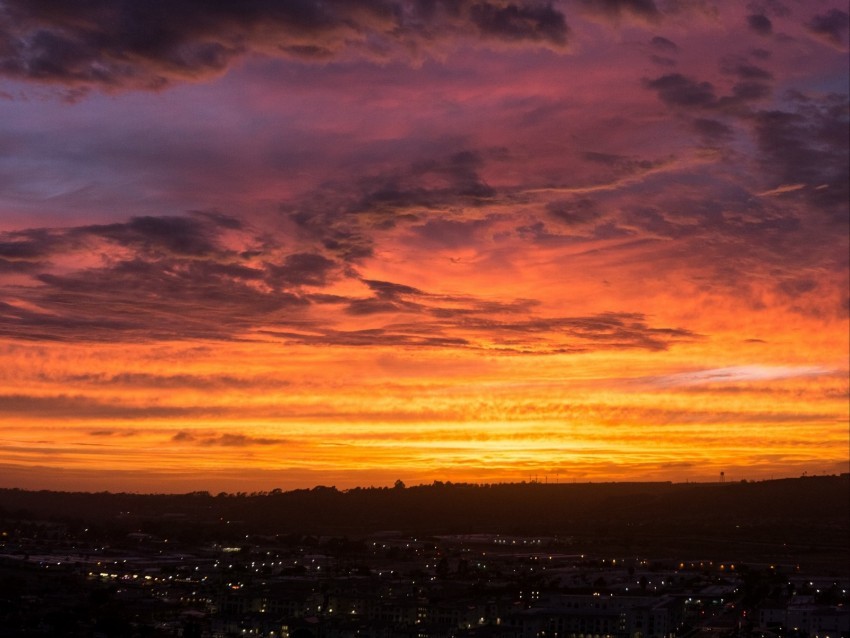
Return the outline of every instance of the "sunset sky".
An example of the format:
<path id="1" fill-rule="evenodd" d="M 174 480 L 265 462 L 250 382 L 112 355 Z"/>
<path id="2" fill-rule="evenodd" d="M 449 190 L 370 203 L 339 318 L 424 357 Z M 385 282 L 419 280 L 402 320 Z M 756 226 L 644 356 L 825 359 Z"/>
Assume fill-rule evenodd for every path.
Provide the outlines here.
<path id="1" fill-rule="evenodd" d="M 761 479 L 848 471 L 848 288 L 848 3 L 836 0 L 563 0 L 246 0 L 235 2 L 196 0 L 0 0 L 0 487 L 133 491 L 238 491 L 445 481 L 560 481 Z"/>

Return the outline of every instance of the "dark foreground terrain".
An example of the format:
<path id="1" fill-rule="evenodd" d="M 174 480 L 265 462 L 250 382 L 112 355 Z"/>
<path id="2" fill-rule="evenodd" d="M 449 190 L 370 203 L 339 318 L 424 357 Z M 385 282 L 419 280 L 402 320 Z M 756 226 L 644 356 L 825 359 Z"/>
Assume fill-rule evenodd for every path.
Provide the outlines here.
<path id="1" fill-rule="evenodd" d="M 191 543 L 234 540 L 249 534 L 301 534 L 319 536 L 357 536 L 389 529 L 411 534 L 447 534 L 494 533 L 520 535 L 542 534 L 572 537 L 589 551 L 622 551 L 664 556 L 685 554 L 767 562 L 790 562 L 850 569 L 850 474 L 752 482 L 720 483 L 648 483 L 548 484 L 535 483 L 480 485 L 441 483 L 414 487 L 337 489 L 323 486 L 305 490 L 210 495 L 204 491 L 180 495 L 147 495 L 118 493 L 72 493 L 0 489 L 0 522 L 37 526 L 47 522 L 63 524 L 70 535 L 86 528 L 101 537 L 123 538 L 130 533 L 150 534 Z"/>
<path id="2" fill-rule="evenodd" d="M 850 477 L 844 475 L 734 484 L 513 484 L 484 486 L 435 483 L 428 486 L 337 490 L 331 487 L 253 494 L 151 495 L 0 490 L 0 638 L 45 637 L 143 638 L 148 637 L 227 638 L 250 636 L 268 638 L 850 638 Z"/>

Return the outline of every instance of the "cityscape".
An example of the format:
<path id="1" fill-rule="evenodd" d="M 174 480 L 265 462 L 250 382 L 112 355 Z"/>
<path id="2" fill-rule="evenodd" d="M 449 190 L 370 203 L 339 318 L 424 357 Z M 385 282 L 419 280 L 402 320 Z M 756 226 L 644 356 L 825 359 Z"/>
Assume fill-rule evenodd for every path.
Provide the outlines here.
<path id="1" fill-rule="evenodd" d="M 407 637 L 602 638 L 844 638 L 850 635 L 850 521 L 846 503 L 850 495 L 850 474 L 743 485 L 601 485 L 591 496 L 606 501 L 628 495 L 641 505 L 649 497 L 664 500 L 683 490 L 703 508 L 725 491 L 723 508 L 684 518 L 665 516 L 654 524 L 630 510 L 623 519 L 604 519 L 580 511 L 578 493 L 595 490 L 593 485 L 559 487 L 536 484 L 491 487 L 464 485 L 374 488 L 358 495 L 329 488 L 248 495 L 198 493 L 179 496 L 94 495 L 1 491 L 0 496 L 0 636 L 188 637 L 207 638 Z M 555 528 L 575 533 L 533 534 L 537 509 L 526 524 L 505 516 L 493 523 L 486 508 L 461 518 L 474 528 L 511 526 L 516 532 L 438 533 L 443 523 L 433 523 L 421 534 L 354 526 L 345 517 L 329 516 L 328 534 L 315 533 L 318 512 L 329 497 L 343 501 L 353 496 L 379 507 L 417 497 L 417 492 L 468 493 L 485 502 L 487 489 L 510 490 L 546 507 L 559 506 L 568 511 Z M 822 497 L 819 521 L 798 525 L 776 498 L 781 492 Z M 45 509 L 53 497 L 77 502 L 77 516 Z M 757 500 L 776 512 L 765 525 L 760 511 L 747 515 L 745 509 Z M 403 515 L 392 522 L 410 526 L 412 519 Z M 292 498 L 308 505 L 300 515 Z M 12 511 L 8 506 L 26 504 L 32 509 Z M 226 518 L 240 510 L 247 520 Z M 748 528 L 738 535 L 731 528 Z"/>

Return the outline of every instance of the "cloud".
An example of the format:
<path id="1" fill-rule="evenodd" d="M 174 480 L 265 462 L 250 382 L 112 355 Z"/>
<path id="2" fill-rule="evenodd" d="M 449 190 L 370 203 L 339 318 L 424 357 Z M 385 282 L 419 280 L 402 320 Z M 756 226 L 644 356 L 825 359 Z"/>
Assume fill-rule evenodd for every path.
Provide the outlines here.
<path id="1" fill-rule="evenodd" d="M 837 222 L 846 224 L 846 205 L 849 195 L 847 175 L 850 170 L 850 149 L 846 143 L 846 133 L 848 126 L 848 102 L 846 96 L 830 95 L 820 98 L 811 98 L 802 94 L 793 94 L 793 109 L 756 112 L 753 122 L 753 132 L 758 145 L 760 160 L 769 180 L 766 194 L 790 193 L 796 191 Z"/>
<path id="2" fill-rule="evenodd" d="M 135 430 L 94 430 L 89 432 L 89 436 L 100 437 L 131 437 L 136 436 L 140 433 Z"/>
<path id="3" fill-rule="evenodd" d="M 300 291 L 303 287 L 323 287 L 340 274 L 337 262 L 316 252 L 289 252 L 227 215 L 197 212 L 187 216 L 135 217 L 126 222 L 58 228 L 46 228 L 0 233 L 0 260 L 10 260 L 31 276 L 31 284 L 20 286 L 0 306 L 0 334 L 14 338 L 69 341 L 152 340 L 192 338 L 236 339 L 274 313 L 306 307 L 311 303 Z"/>
<path id="4" fill-rule="evenodd" d="M 817 376 L 829 374 L 833 371 L 819 366 L 774 366 L 753 364 L 701 370 L 670 375 L 656 379 L 657 384 L 665 386 L 682 386 L 718 383 L 756 382 L 778 380 L 803 377 Z"/>
<path id="5" fill-rule="evenodd" d="M 275 388 L 287 386 L 290 382 L 272 377 L 245 377 L 222 374 L 210 375 L 176 374 L 156 374 L 136 372 L 124 372 L 115 374 L 93 373 L 55 375 L 43 374 L 38 376 L 41 381 L 61 384 L 66 387 L 70 385 L 95 387 L 114 386 L 137 389 L 167 389 L 225 390 L 259 388 Z"/>
<path id="6" fill-rule="evenodd" d="M 768 81 L 773 80 L 773 74 L 762 68 L 737 58 L 727 58 L 721 61 L 721 69 L 725 74 L 734 75 L 744 80 L 753 81 Z"/>
<path id="7" fill-rule="evenodd" d="M 43 228 L 29 229 L 0 233 L 0 258 L 8 265 L 22 271 L 41 266 L 57 252 L 65 250 L 74 244 L 74 240 L 62 231 Z"/>
<path id="8" fill-rule="evenodd" d="M 429 209 L 462 205 L 480 205 L 491 199 L 497 192 L 484 182 L 479 173 L 484 161 L 481 153 L 465 150 L 437 159 L 431 159 L 414 162 L 406 170 L 383 174 L 362 180 L 360 185 L 363 195 L 350 207 L 349 212 L 360 214 L 391 214 L 396 211 L 419 207 Z"/>
<path id="9" fill-rule="evenodd" d="M 304 286 L 323 286 L 327 284 L 331 273 L 336 267 L 336 262 L 319 254 L 311 253 L 295 253 L 287 256 L 282 265 L 267 264 L 268 275 L 267 280 L 279 287 Z"/>
<path id="10" fill-rule="evenodd" d="M 654 161 L 616 154 L 586 151 L 582 153 L 582 158 L 590 162 L 604 166 L 614 170 L 618 176 L 638 174 L 649 171 L 664 164 L 664 161 L 656 160 Z"/>
<path id="11" fill-rule="evenodd" d="M 796 183 L 798 184 L 784 184 L 772 189 L 758 193 L 758 195 L 763 197 L 780 195 L 795 192 L 806 188 L 806 184 Z"/>
<path id="12" fill-rule="evenodd" d="M 762 82 L 746 81 L 738 83 L 733 86 L 733 94 L 732 99 L 726 98 L 723 101 L 728 104 L 734 104 L 738 102 L 754 101 L 761 100 L 771 95 L 772 90 L 770 86 Z"/>
<path id="13" fill-rule="evenodd" d="M 388 57 L 390 52 L 431 51 L 446 41 L 460 40 L 562 49 L 568 42 L 569 28 L 562 13 L 551 2 L 491 0 L 419 0 L 412 2 L 369 0 L 354 2 L 343 0 L 280 2 L 273 0 L 252 0 L 236 3 L 208 3 L 197 0 L 154 0 L 141 4 L 132 0 L 93 0 L 82 5 L 70 5 L 47 0 L 6 0 L 2 5 L 4 47 L 0 53 L 0 72 L 7 77 L 77 86 L 110 89 L 160 89 L 176 82 L 221 74 L 241 58 L 253 53 L 321 61 L 352 53 L 372 57 Z M 637 8 L 646 3 L 630 2 Z"/>
<path id="14" fill-rule="evenodd" d="M 481 234 L 492 227 L 499 217 L 494 215 L 490 215 L 482 219 L 461 220 L 449 219 L 431 219 L 424 223 L 412 226 L 411 231 L 415 236 L 417 242 L 423 242 L 428 245 L 451 249 L 458 249 L 476 244 Z"/>
<path id="15" fill-rule="evenodd" d="M 27 415 L 27 417 L 36 417 L 70 419 L 133 419 L 176 418 L 214 414 L 215 410 L 211 408 L 148 405 L 138 406 L 116 403 L 104 402 L 81 395 L 58 395 L 46 396 L 23 394 L 0 394 L 0 413 L 11 415 Z"/>
<path id="16" fill-rule="evenodd" d="M 673 57 L 679 53 L 680 49 L 678 45 L 672 41 L 662 36 L 655 36 L 650 41 L 650 47 L 655 53 L 650 54 L 650 60 L 657 65 L 665 67 L 672 67 L 677 65 L 677 60 Z"/>
<path id="17" fill-rule="evenodd" d="M 554 9 L 551 4 L 543 4 L 535 6 L 519 6 L 515 4 L 499 6 L 484 1 L 470 6 L 470 18 L 483 37 L 512 41 L 546 42 L 560 46 L 566 45 L 569 30 L 563 15 Z"/>
<path id="18" fill-rule="evenodd" d="M 371 290 L 375 292 L 378 297 L 385 298 L 395 298 L 401 295 L 415 295 L 420 296 L 425 294 L 419 289 L 401 284 L 390 282 L 375 280 L 362 280 Z"/>
<path id="19" fill-rule="evenodd" d="M 240 447 L 263 446 L 278 445 L 288 442 L 284 439 L 257 437 L 250 436 L 242 434 L 224 433 L 211 435 L 206 433 L 200 434 L 193 432 L 184 430 L 176 433 L 171 437 L 171 442 L 182 443 L 191 443 L 203 446 L 212 447 Z"/>
<path id="20" fill-rule="evenodd" d="M 420 304 L 414 305 L 412 309 L 396 302 L 382 301 L 371 311 L 377 314 L 409 311 L 417 315 L 430 315 L 436 319 L 414 318 L 406 323 L 389 323 L 381 328 L 349 331 L 318 328 L 311 332 L 295 331 L 267 331 L 270 335 L 283 339 L 286 343 L 312 345 L 438 347 L 482 350 L 493 353 L 547 354 L 626 349 L 665 350 L 676 343 L 699 339 L 700 335 L 686 329 L 653 327 L 647 324 L 643 315 L 636 313 L 604 313 L 583 317 L 557 317 L 510 320 L 494 318 L 490 308 L 447 309 Z"/>
<path id="21" fill-rule="evenodd" d="M 552 217 L 561 223 L 571 227 L 576 226 L 583 226 L 596 221 L 602 217 L 602 214 L 593 200 L 588 198 L 575 198 L 571 200 L 560 200 L 548 203 L 546 206 L 547 213 Z"/>
<path id="22" fill-rule="evenodd" d="M 64 274 L 43 273 L 36 276 L 40 285 L 17 290 L 16 294 L 27 301 L 26 305 L 0 304 L 0 335 L 21 339 L 95 342 L 185 339 L 235 339 L 269 315 L 285 309 L 294 310 L 309 304 L 307 300 L 292 292 L 266 289 L 254 284 L 256 273 L 251 269 L 242 269 L 209 261 L 164 259 L 149 261 L 139 258 L 126 260 Z"/>
<path id="23" fill-rule="evenodd" d="M 0 303 L 0 335 L 20 340 L 94 343 L 268 339 L 311 345 L 432 347 L 544 353 L 636 348 L 662 350 L 677 342 L 698 337 L 686 329 L 650 326 L 640 314 L 608 313 L 584 317 L 537 317 L 538 301 L 531 299 L 485 299 L 470 295 L 444 295 L 399 282 L 361 277 L 357 272 L 318 252 L 289 252 L 243 225 L 230 224 L 228 216 L 193 215 L 186 217 L 134 218 L 127 222 L 56 229 L 36 229 L 0 238 L 28 258 L 49 256 L 66 264 L 97 247 L 101 252 L 92 264 L 88 257 L 75 269 L 65 266 L 32 274 L 32 285 L 15 288 L 15 299 Z M 480 219 L 454 219 L 441 212 L 423 224 L 410 223 L 409 234 L 417 243 L 445 247 L 476 246 L 482 233 L 501 218 L 495 213 Z M 627 236 L 633 232 L 603 219 L 592 201 L 581 198 L 556 202 L 548 212 L 563 225 L 580 227 L 585 238 L 606 239 Z M 139 374 L 68 378 L 67 383 L 123 385 L 129 387 L 220 388 L 225 380 L 177 375 L 154 376 Z M 594 153 L 587 160 L 618 170 L 644 170 L 641 162 L 623 156 Z M 453 181 L 475 158 L 455 158 L 447 164 L 428 165 L 430 171 Z M 340 280 L 366 288 L 368 295 L 326 294 L 320 290 Z M 370 329 L 350 329 L 352 318 L 370 316 Z M 536 241 L 563 239 L 540 226 Z M 233 231 L 241 233 L 239 241 L 254 248 L 240 251 L 230 240 Z M 321 289 L 306 294 L 303 287 Z"/>
<path id="24" fill-rule="evenodd" d="M 815 16 L 805 25 L 810 32 L 831 44 L 842 49 L 846 48 L 846 34 L 850 28 L 850 16 L 847 12 L 837 9 L 832 9 L 826 13 Z"/>
<path id="25" fill-rule="evenodd" d="M 732 128 L 720 120 L 709 118 L 697 118 L 692 121 L 692 125 L 695 131 L 700 134 L 704 141 L 714 144 L 730 140 L 734 133 Z"/>
<path id="26" fill-rule="evenodd" d="M 196 257 L 205 256 L 220 250 L 212 236 L 212 226 L 222 224 L 225 218 L 213 219 L 213 225 L 204 220 L 187 217 L 163 217 L 145 216 L 132 218 L 129 222 L 78 227 L 71 233 L 81 236 L 87 235 L 102 238 L 123 246 L 138 248 L 143 251 L 166 255 Z M 232 228 L 232 223 L 226 226 Z"/>
<path id="27" fill-rule="evenodd" d="M 320 190 L 307 196 L 301 201 L 284 207 L 284 213 L 295 225 L 303 240 L 313 242 L 345 262 L 359 262 L 374 255 L 375 233 L 391 230 L 402 224 L 413 224 L 426 215 L 448 215 L 464 208 L 478 208 L 498 202 L 500 194 L 485 182 L 480 173 L 485 161 L 484 154 L 471 150 L 456 152 L 412 162 L 405 166 L 354 179 L 348 182 L 324 184 Z M 439 221 L 434 228 L 427 226 L 419 229 L 426 240 L 433 229 L 435 241 L 439 241 Z M 452 240 L 445 234 L 442 239 Z"/>
<path id="28" fill-rule="evenodd" d="M 665 54 L 674 54 L 679 52 L 679 48 L 677 44 L 670 40 L 661 36 L 654 36 L 650 42 L 650 45 L 656 50 Z"/>
<path id="29" fill-rule="evenodd" d="M 818 283 L 815 279 L 804 277 L 796 277 L 794 278 L 784 279 L 777 284 L 777 290 L 790 297 L 795 298 L 812 291 L 818 287 Z"/>
<path id="30" fill-rule="evenodd" d="M 96 246 L 99 240 L 154 257 L 185 257 L 198 258 L 220 253 L 224 250 L 219 244 L 218 237 L 223 231 L 241 228 L 241 222 L 232 217 L 220 214 L 195 212 L 185 216 L 145 216 L 133 217 L 129 221 L 107 224 L 78 226 L 69 228 L 38 228 L 0 233 L 0 258 L 10 261 L 26 263 L 42 263 L 59 254 L 90 249 Z"/>
<path id="31" fill-rule="evenodd" d="M 773 77 L 771 73 L 754 65 L 738 61 L 724 60 L 720 66 L 724 74 L 737 76 L 741 80 L 732 86 L 732 95 L 718 95 L 714 84 L 706 81 L 700 81 L 679 73 L 666 74 L 654 79 L 643 80 L 644 88 L 655 91 L 662 102 L 669 106 L 689 109 L 718 110 L 745 116 L 748 112 L 747 103 L 763 100 L 771 95 L 772 89 L 768 83 Z"/>
<path id="32" fill-rule="evenodd" d="M 653 21 L 657 20 L 661 17 L 661 13 L 653 0 L 581 0 L 581 4 L 585 11 L 589 13 L 604 16 L 610 19 L 617 19 L 629 15 Z"/>
<path id="33" fill-rule="evenodd" d="M 747 24 L 750 30 L 762 36 L 766 36 L 772 34 L 772 22 L 767 16 L 760 14 L 752 14 L 747 16 Z"/>
<path id="34" fill-rule="evenodd" d="M 754 13 L 769 15 L 776 17 L 787 17 L 791 15 L 791 11 L 789 7 L 779 0 L 752 0 L 747 3 L 747 8 Z"/>
<path id="35" fill-rule="evenodd" d="M 717 99 L 713 85 L 708 82 L 699 82 L 678 73 L 671 73 L 645 82 L 646 87 L 657 92 L 659 98 L 666 104 L 672 106 L 695 107 L 707 108 L 716 105 Z"/>

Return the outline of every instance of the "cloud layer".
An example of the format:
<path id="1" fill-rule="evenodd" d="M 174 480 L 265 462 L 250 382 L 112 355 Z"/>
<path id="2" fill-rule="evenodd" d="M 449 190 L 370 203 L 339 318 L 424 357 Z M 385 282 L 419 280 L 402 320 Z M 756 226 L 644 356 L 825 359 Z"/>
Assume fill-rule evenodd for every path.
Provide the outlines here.
<path id="1" fill-rule="evenodd" d="M 0 71 L 8 77 L 86 87 L 161 89 L 175 82 L 202 79 L 218 75 L 247 54 L 254 53 L 321 61 L 354 52 L 379 59 L 432 52 L 444 41 L 471 35 L 486 43 L 563 48 L 570 33 L 563 14 L 547 2 L 482 2 L 477 0 L 397 2 L 386 0 L 371 0 L 354 3 L 341 0 L 282 3 L 271 0 L 251 0 L 234 4 L 187 0 L 150 2 L 142 6 L 130 0 L 115 2 L 104 0 L 86 3 L 82 8 L 51 0 L 24 1 L 6 0 L 0 7 L 5 18 L 2 39 L 5 44 L 0 55 Z"/>

